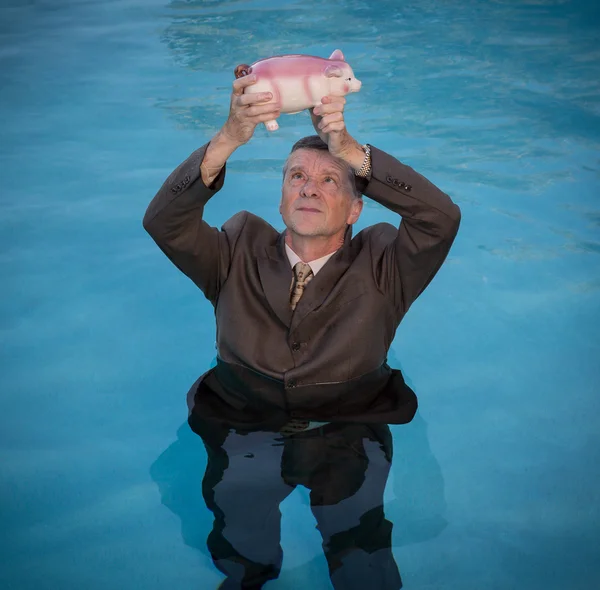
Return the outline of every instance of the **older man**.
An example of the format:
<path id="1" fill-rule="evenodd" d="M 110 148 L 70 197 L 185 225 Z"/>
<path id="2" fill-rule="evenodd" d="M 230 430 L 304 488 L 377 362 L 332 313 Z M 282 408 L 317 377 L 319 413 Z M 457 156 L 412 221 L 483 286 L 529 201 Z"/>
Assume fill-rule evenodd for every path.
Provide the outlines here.
<path id="1" fill-rule="evenodd" d="M 201 377 L 190 390 L 190 427 L 204 438 L 209 460 L 203 486 L 204 499 L 216 518 L 207 542 L 215 564 L 227 576 L 221 588 L 259 588 L 279 575 L 282 561 L 279 504 L 299 483 L 311 490 L 311 507 L 321 532 L 332 583 L 337 590 L 400 589 L 401 579 L 391 551 L 391 525 L 383 515 L 383 494 L 393 456 L 388 423 L 410 422 L 416 410 L 416 396 L 405 384 L 400 372 L 387 366 L 387 353 L 401 319 L 441 266 L 459 229 L 460 211 L 450 198 L 418 173 L 375 147 L 358 144 L 346 131 L 343 114 L 345 98 L 328 96 L 310 114 L 318 134 L 296 142 L 284 166 L 280 211 L 286 228 L 283 234 L 249 211 L 238 213 L 217 230 L 202 220 L 203 207 L 224 185 L 226 160 L 239 147 L 249 141 L 257 124 L 277 118 L 279 111 L 270 94 L 244 94 L 244 88 L 256 82 L 252 75 L 234 81 L 228 120 L 212 141 L 195 152 L 169 176 L 145 213 L 144 226 L 167 256 L 201 289 L 216 311 L 218 356 L 216 366 Z M 362 193 L 402 216 L 399 228 L 382 222 L 351 236 L 363 206 Z"/>
<path id="2" fill-rule="evenodd" d="M 203 376 L 204 391 L 211 391 L 218 402 L 239 410 L 240 415 L 272 416 L 275 424 L 293 423 L 301 429 L 311 421 L 355 420 L 400 423 L 409 421 L 416 410 L 416 398 L 407 389 L 399 372 L 386 365 L 387 353 L 401 319 L 441 266 L 459 229 L 460 211 L 448 196 L 417 172 L 372 145 L 362 146 L 347 133 L 344 120 L 344 97 L 327 96 L 310 113 L 318 135 L 297 141 L 285 164 L 280 210 L 286 229 L 282 234 L 253 213 L 242 211 L 227 221 L 219 231 L 202 220 L 204 205 L 223 187 L 227 159 L 239 147 L 250 140 L 257 125 L 280 115 L 269 93 L 244 94 L 244 88 L 255 83 L 253 74 L 234 81 L 228 120 L 214 138 L 184 161 L 167 179 L 145 212 L 144 227 L 174 264 L 198 285 L 215 309 L 217 328 L 217 366 Z M 359 217 L 363 204 L 360 192 L 402 216 L 399 228 L 383 222 L 367 228 L 352 237 L 352 226 Z M 205 402 L 196 396 L 195 405 Z"/>

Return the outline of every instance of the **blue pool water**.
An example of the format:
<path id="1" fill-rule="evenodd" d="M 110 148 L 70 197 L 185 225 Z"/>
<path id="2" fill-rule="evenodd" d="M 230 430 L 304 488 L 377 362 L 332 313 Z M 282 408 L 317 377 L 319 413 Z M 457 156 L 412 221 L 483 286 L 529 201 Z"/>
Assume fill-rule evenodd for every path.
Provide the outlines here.
<path id="1" fill-rule="evenodd" d="M 186 426 L 185 394 L 193 381 L 213 362 L 215 331 L 212 311 L 193 284 L 170 265 L 142 229 L 141 220 L 147 204 L 171 170 L 219 129 L 227 115 L 233 67 L 275 54 L 302 52 L 326 57 L 339 46 L 364 86 L 348 99 L 346 122 L 351 133 L 413 166 L 454 198 L 463 213 L 462 227 L 446 265 L 400 326 L 389 361 L 401 369 L 420 399 L 420 410 L 412 424 L 392 427 L 395 455 L 385 497 L 387 517 L 394 523 L 393 550 L 407 590 L 451 590 L 593 590 L 600 587 L 600 428 L 600 150 L 600 11 L 595 0 L 413 0 L 189 1 L 125 0 L 3 0 L 0 21 L 0 258 L 1 294 L 0 455 L 0 587 L 7 590 L 212 589 L 221 581 L 204 544 L 212 520 L 199 491 L 207 457 L 201 442 Z M 283 116 L 276 134 L 259 129 L 251 143 L 233 154 L 225 188 L 208 206 L 205 217 L 216 226 L 244 208 L 281 227 L 277 211 L 282 160 L 295 140 L 311 132 L 308 115 Z M 305 489 L 298 488 L 282 505 L 283 572 L 268 588 L 331 588 Z M 357 228 L 395 217 L 368 201 Z"/>

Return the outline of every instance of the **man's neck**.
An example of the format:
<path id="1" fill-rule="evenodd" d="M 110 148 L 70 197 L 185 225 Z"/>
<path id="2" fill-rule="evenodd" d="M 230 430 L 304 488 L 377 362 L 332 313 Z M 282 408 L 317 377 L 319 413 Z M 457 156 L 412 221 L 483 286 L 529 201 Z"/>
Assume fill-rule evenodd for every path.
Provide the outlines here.
<path id="1" fill-rule="evenodd" d="M 328 237 L 299 236 L 287 229 L 285 237 L 285 242 L 296 254 L 303 262 L 307 263 L 316 260 L 334 252 L 342 246 L 344 241 L 344 234 Z"/>

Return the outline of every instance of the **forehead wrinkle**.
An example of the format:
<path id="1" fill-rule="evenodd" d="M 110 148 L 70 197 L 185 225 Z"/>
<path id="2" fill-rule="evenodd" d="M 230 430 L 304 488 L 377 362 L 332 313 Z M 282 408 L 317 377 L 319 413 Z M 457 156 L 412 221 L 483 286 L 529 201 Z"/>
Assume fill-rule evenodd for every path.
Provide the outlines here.
<path id="1" fill-rule="evenodd" d="M 342 177 L 345 172 L 342 165 L 330 159 L 331 158 L 318 157 L 309 163 L 303 161 L 308 157 L 303 154 L 298 154 L 295 158 L 291 158 L 293 163 L 288 169 L 288 173 L 295 170 L 300 170 L 304 171 L 310 169 L 318 169 L 319 172 L 323 174 L 334 174 L 340 177 Z"/>

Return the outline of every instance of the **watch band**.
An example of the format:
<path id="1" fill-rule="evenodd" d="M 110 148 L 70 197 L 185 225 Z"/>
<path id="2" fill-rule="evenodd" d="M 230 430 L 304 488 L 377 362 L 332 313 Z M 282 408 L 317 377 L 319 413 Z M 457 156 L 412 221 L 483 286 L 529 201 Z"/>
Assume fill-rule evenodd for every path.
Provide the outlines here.
<path id="1" fill-rule="evenodd" d="M 371 172 L 371 152 L 369 144 L 365 144 L 361 146 L 365 153 L 365 158 L 361 167 L 357 170 L 355 170 L 355 175 L 359 177 L 368 178 Z"/>

